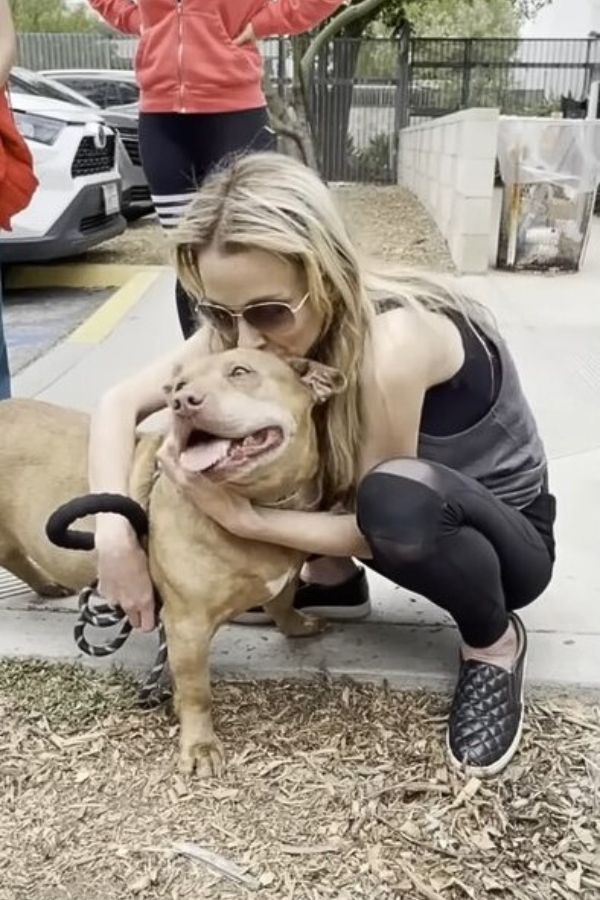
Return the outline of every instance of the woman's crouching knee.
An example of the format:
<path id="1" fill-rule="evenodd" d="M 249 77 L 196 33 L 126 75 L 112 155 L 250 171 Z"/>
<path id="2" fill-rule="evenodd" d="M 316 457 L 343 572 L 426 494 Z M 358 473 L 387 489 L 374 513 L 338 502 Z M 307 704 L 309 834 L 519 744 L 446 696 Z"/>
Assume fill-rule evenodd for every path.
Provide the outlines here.
<path id="1" fill-rule="evenodd" d="M 383 463 L 370 471 L 360 482 L 357 493 L 357 520 L 360 531 L 367 541 L 375 559 L 392 555 L 396 562 L 414 563 L 426 560 L 435 550 L 443 512 L 443 502 L 439 494 L 431 485 L 435 482 L 432 467 L 425 461 L 409 458 L 402 458 Z"/>

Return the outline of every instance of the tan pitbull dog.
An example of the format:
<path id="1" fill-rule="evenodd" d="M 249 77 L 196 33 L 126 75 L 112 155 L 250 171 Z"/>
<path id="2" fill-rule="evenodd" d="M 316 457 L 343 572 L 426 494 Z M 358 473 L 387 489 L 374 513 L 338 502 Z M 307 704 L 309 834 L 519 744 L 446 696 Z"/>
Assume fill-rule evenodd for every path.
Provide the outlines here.
<path id="1" fill-rule="evenodd" d="M 210 640 L 221 623 L 256 605 L 266 605 L 277 625 L 288 637 L 318 633 L 323 623 L 294 611 L 292 604 L 298 573 L 305 553 L 237 538 L 203 515 L 156 466 L 156 455 L 165 435 L 142 434 L 137 441 L 129 494 L 149 510 L 150 528 L 148 547 L 151 577 L 161 597 L 175 697 L 175 707 L 181 723 L 180 762 L 183 771 L 214 775 L 221 770 L 223 752 L 212 726 L 208 660 Z M 272 355 L 256 350 L 237 349 L 200 358 L 193 365 L 178 369 L 164 391 L 171 411 L 171 429 L 167 436 L 187 473 L 219 480 L 258 504 L 307 509 L 314 502 L 319 463 L 312 408 L 343 388 L 345 378 L 336 370 L 304 359 L 286 363 Z M 87 472 L 88 416 L 38 401 L 14 400 L 0 403 L 0 563 L 45 597 L 79 590 L 96 579 L 95 554 L 58 549 L 45 538 L 45 522 L 59 505 L 88 491 Z M 81 524 L 92 530 L 93 520 Z"/>

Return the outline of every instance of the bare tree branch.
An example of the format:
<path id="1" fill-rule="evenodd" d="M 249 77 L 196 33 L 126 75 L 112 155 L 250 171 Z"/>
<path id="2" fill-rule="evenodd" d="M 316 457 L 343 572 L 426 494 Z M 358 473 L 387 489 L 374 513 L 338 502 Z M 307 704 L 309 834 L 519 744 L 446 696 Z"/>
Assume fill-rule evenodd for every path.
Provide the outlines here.
<path id="1" fill-rule="evenodd" d="M 313 142 L 308 125 L 297 113 L 296 108 L 288 107 L 285 101 L 279 94 L 267 75 L 265 76 L 263 85 L 268 107 L 271 125 L 278 135 L 292 142 L 296 147 L 299 157 L 305 164 L 317 169 L 317 165 Z"/>
<path id="2" fill-rule="evenodd" d="M 300 66 L 300 74 L 304 93 L 307 97 L 310 75 L 314 61 L 321 47 L 344 28 L 353 22 L 375 12 L 387 2 L 387 0 L 361 0 L 363 1 L 349 6 L 335 17 L 316 35 L 302 59 Z"/>

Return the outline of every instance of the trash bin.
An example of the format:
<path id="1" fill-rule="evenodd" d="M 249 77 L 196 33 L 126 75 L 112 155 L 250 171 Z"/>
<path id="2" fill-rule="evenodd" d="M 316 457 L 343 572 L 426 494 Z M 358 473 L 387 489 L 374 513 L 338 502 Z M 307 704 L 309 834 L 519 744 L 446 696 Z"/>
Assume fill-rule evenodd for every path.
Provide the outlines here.
<path id="1" fill-rule="evenodd" d="M 582 262 L 589 234 L 596 192 L 600 178 L 600 121 L 593 119 L 563 119 L 500 117 L 498 147 L 498 163 L 503 186 L 503 193 L 497 264 L 499 268 L 523 270 L 578 270 Z"/>

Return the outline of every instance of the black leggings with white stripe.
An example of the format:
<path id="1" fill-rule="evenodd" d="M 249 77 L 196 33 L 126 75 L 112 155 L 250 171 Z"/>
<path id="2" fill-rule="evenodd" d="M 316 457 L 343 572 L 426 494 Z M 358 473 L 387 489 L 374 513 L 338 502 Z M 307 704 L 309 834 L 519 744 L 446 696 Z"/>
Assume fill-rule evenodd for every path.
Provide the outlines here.
<path id="1" fill-rule="evenodd" d="M 266 107 L 235 112 L 186 114 L 178 113 L 141 113 L 139 120 L 139 137 L 142 162 L 154 204 L 162 226 L 167 229 L 175 227 L 183 214 L 193 195 L 211 169 L 231 156 L 242 153 L 275 149 L 275 135 L 270 127 Z M 178 315 L 183 334 L 187 338 L 195 331 L 197 324 L 192 314 L 188 296 L 178 282 L 176 295 Z"/>

